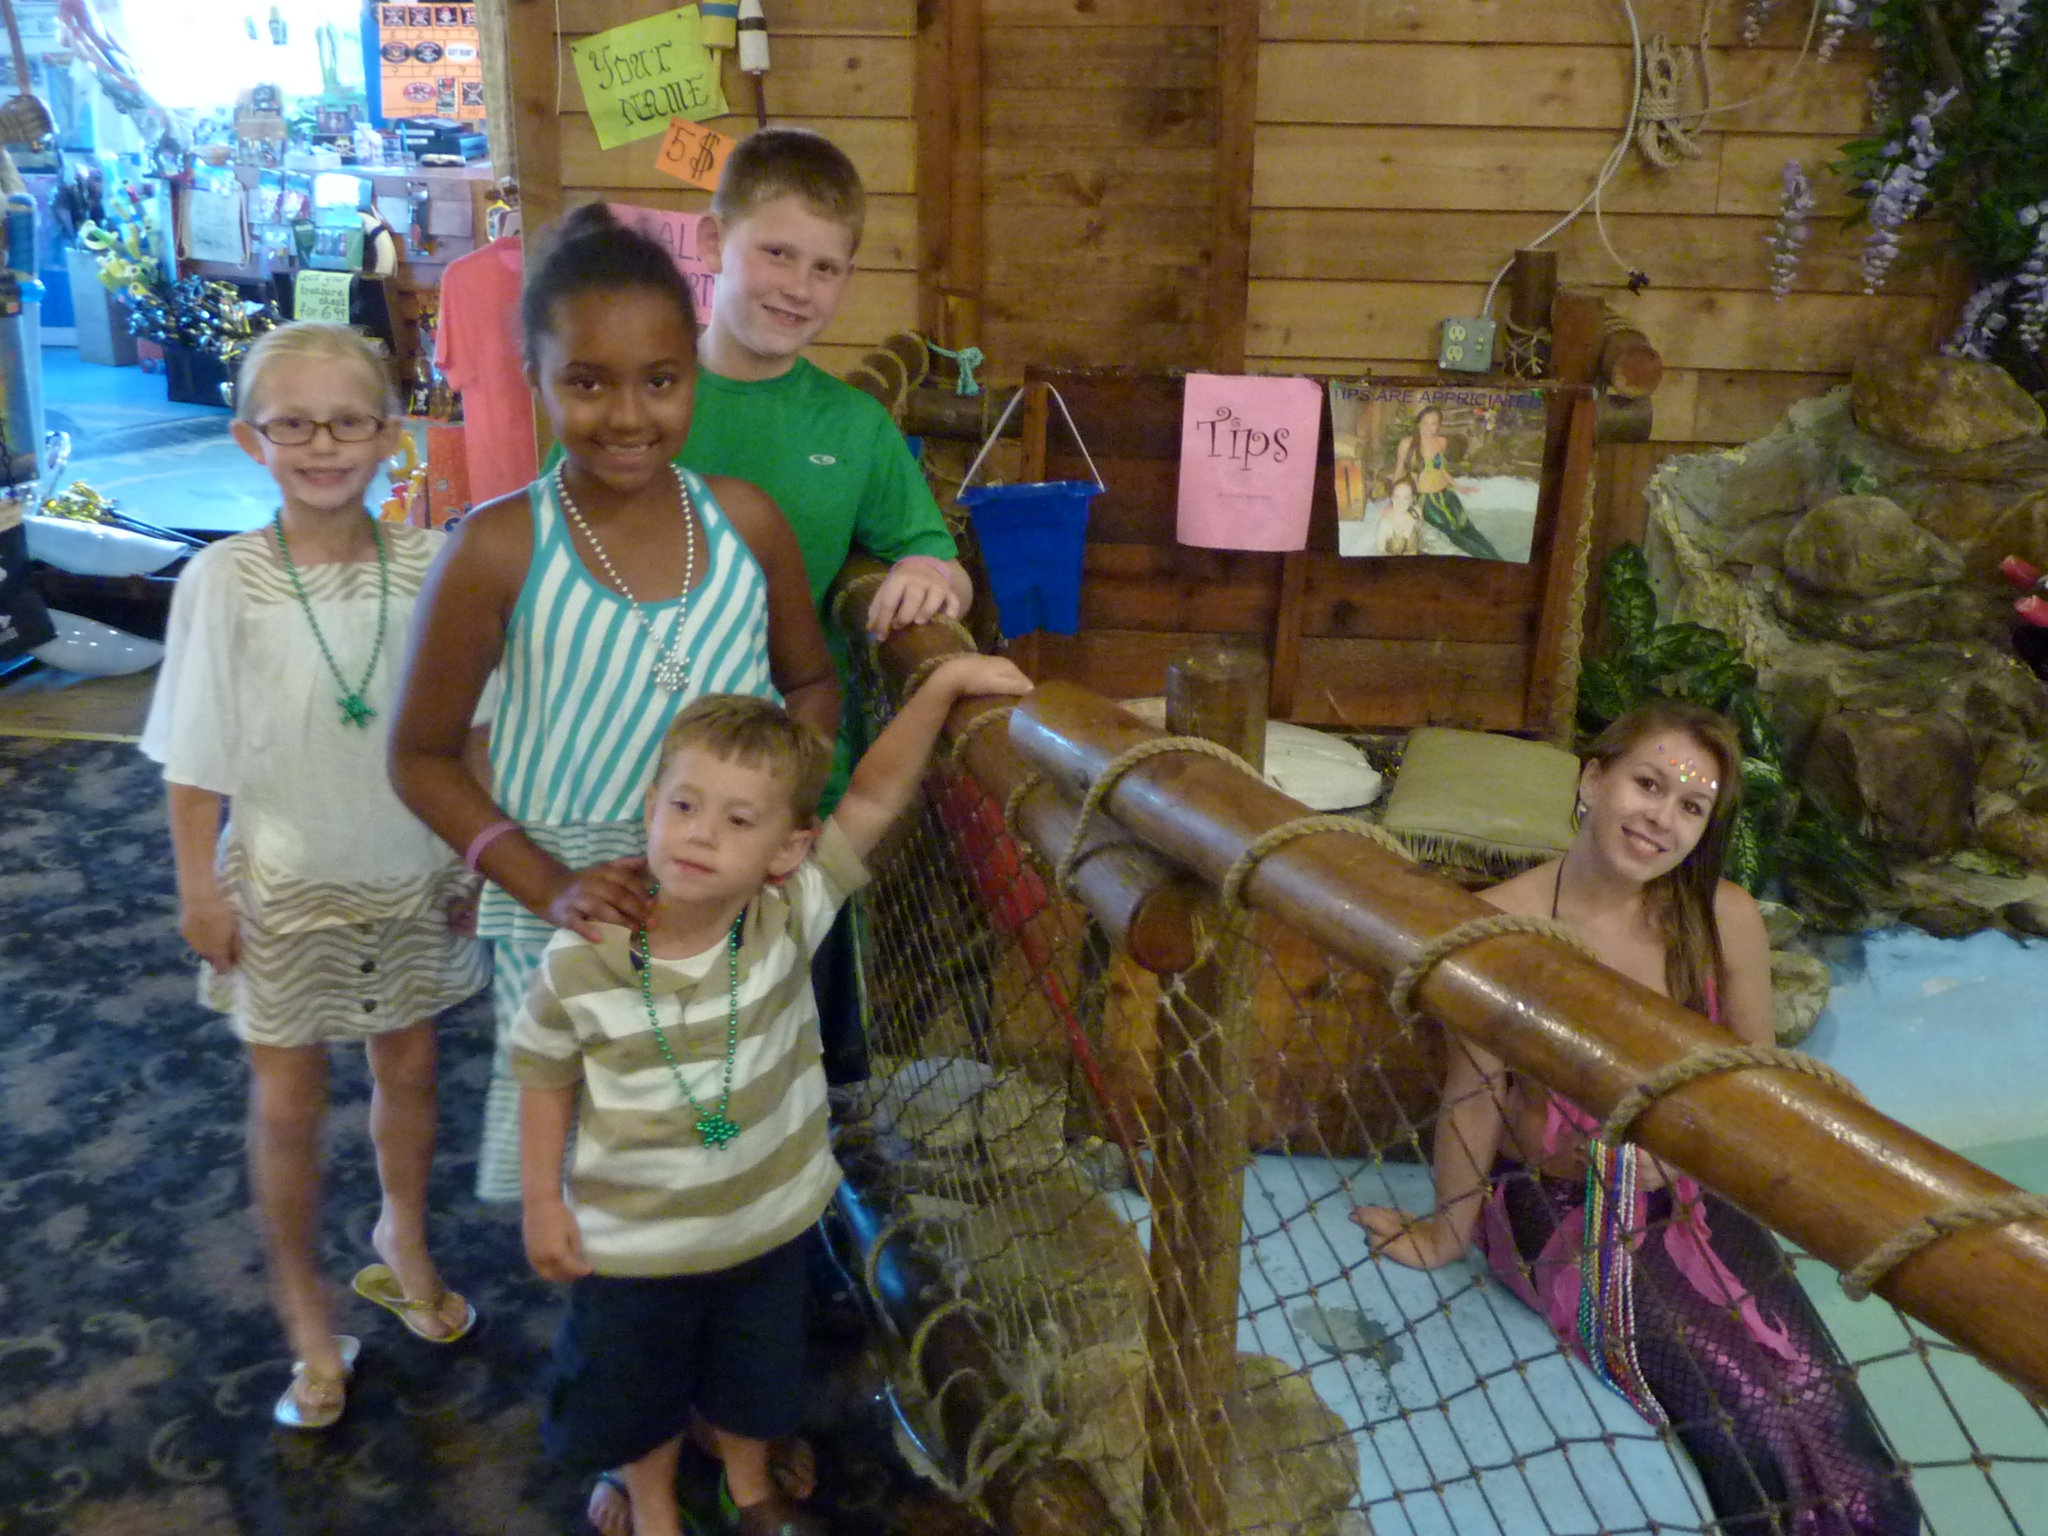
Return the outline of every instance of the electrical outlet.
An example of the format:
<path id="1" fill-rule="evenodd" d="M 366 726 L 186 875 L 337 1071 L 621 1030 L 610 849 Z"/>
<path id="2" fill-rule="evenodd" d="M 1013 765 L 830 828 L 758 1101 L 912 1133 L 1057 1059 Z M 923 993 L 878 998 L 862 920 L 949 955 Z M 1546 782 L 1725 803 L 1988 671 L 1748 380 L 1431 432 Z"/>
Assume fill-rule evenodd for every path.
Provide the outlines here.
<path id="1" fill-rule="evenodd" d="M 1438 365 L 1445 370 L 1479 373 L 1491 371 L 1496 327 L 1492 318 L 1447 318 L 1440 323 Z"/>

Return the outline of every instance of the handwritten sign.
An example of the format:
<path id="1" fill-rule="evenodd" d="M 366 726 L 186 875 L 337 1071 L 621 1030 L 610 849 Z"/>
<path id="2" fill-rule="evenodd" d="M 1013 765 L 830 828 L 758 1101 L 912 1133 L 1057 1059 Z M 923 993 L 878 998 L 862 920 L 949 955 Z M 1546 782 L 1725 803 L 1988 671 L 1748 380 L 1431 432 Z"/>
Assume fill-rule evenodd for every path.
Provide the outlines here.
<path id="1" fill-rule="evenodd" d="M 301 321 L 313 321 L 345 325 L 349 323 L 352 274 L 345 272 L 308 269 L 298 271 L 293 283 L 293 319 Z"/>
<path id="2" fill-rule="evenodd" d="M 191 259 L 241 265 L 248 261 L 248 249 L 244 223 L 243 199 L 239 190 L 217 192 L 195 188 L 185 194 L 184 206 L 183 251 Z"/>
<path id="3" fill-rule="evenodd" d="M 698 228 L 705 215 L 613 202 L 608 207 L 622 223 L 648 236 L 664 247 L 691 285 L 700 327 L 708 323 L 715 289 L 715 276 L 698 252 Z"/>
<path id="4" fill-rule="evenodd" d="M 701 120 L 726 114 L 717 57 L 701 43 L 699 9 L 692 5 L 617 27 L 573 44 L 571 52 L 587 106 L 601 147 L 607 149 L 665 132 L 674 117 Z"/>
<path id="5" fill-rule="evenodd" d="M 1299 550 L 1305 548 L 1322 416 L 1322 385 L 1305 378 L 1189 374 L 1185 386 L 1178 506 L 1178 542 L 1199 547 L 1270 551 Z"/>
<path id="6" fill-rule="evenodd" d="M 734 140 L 689 119 L 673 118 L 656 160 L 656 168 L 682 181 L 709 191 L 716 191 L 726 160 L 736 145 Z"/>

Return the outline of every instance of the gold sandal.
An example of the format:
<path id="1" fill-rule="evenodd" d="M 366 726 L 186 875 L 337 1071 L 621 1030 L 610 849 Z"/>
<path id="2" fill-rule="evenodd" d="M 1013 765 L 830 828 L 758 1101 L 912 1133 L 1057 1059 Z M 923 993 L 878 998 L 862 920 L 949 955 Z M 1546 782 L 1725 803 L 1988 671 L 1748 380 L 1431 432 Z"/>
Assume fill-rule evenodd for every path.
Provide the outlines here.
<path id="1" fill-rule="evenodd" d="M 470 1332 L 477 1320 L 476 1309 L 468 1301 L 445 1287 L 431 1300 L 407 1299 L 395 1273 L 384 1263 L 374 1263 L 357 1272 L 352 1282 L 354 1293 L 394 1313 L 415 1336 L 428 1343 L 444 1345 L 456 1343 Z M 446 1326 L 446 1311 L 451 1298 L 462 1306 L 462 1320 L 452 1331 L 441 1333 L 430 1332 L 420 1324 L 423 1318 Z"/>
<path id="2" fill-rule="evenodd" d="M 347 1407 L 347 1390 L 360 1349 L 360 1341 L 352 1336 L 336 1335 L 334 1340 L 343 1365 L 337 1377 L 313 1373 L 304 1360 L 293 1362 L 291 1382 L 273 1408 L 273 1421 L 281 1427 L 305 1430 L 323 1430 L 338 1421 Z"/>

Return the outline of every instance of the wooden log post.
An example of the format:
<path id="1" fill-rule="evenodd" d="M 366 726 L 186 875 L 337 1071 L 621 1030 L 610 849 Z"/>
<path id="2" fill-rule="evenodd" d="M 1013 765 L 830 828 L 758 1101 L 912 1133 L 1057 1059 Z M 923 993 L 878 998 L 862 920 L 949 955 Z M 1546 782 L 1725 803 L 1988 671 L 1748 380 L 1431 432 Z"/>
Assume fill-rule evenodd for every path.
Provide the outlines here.
<path id="1" fill-rule="evenodd" d="M 1741 1070 L 1701 1077 L 1653 1104 L 1636 1122 L 1629 1138 L 1839 1270 L 1850 1271 L 1907 1227 L 1967 1202 L 2018 1193 L 2013 1185 L 1827 1083 L 1785 1071 Z M 1703 1048 L 1727 1046 L 1729 1036 L 1703 1018 L 1545 937 L 1510 932 L 1463 947 L 1431 970 L 1415 992 L 1420 1008 L 1529 1077 L 1602 1118 L 1654 1073 Z M 1249 904 L 1287 922 L 1321 948 L 1388 978 L 1443 932 L 1494 911 L 1448 882 L 1354 837 L 1329 832 L 1296 840 L 1263 859 L 1244 885 Z M 2048 1225 L 2018 1222 L 1969 1226 L 1918 1250 L 1877 1283 L 1883 1296 L 2036 1396 L 2048 1394 Z M 1138 765 L 1104 799 L 1110 814 L 1147 846 L 1211 881 L 1218 881 L 1257 836 L 1306 812 L 1299 803 L 1213 758 L 1167 755 Z M 1010 724 L 1021 755 L 1069 793 L 1082 792 L 1118 753 L 1160 734 L 1115 705 L 1071 684 L 1047 683 L 1022 704 Z"/>
<path id="2" fill-rule="evenodd" d="M 1168 664 L 1165 684 L 1166 726 L 1169 733 L 1197 736 L 1228 748 L 1263 773 L 1267 715 L 1267 667 L 1263 654 L 1243 642 L 1224 640 L 1179 654 Z"/>
<path id="3" fill-rule="evenodd" d="M 1253 1023 L 1250 992 L 1256 969 L 1249 919 L 1210 900 L 1202 910 L 1208 951 L 1177 985 L 1161 986 L 1157 1013 L 1159 1122 L 1153 1134 L 1152 1236 L 1148 1259 L 1153 1305 L 1148 1318 L 1147 1457 L 1144 1497 L 1147 1536 L 1208 1536 L 1228 1529 L 1227 1491 L 1231 1444 L 1224 1402 L 1235 1384 L 1239 1262 L 1251 1097 L 1244 1089 Z M 1185 652 L 1169 663 L 1166 686 L 1168 731 L 1216 742 L 1262 769 L 1265 729 L 1266 664 L 1256 649 L 1226 641 Z"/>
<path id="4" fill-rule="evenodd" d="M 1554 250 L 1520 249 L 1515 252 L 1510 266 L 1507 359 L 1507 372 L 1517 377 L 1534 379 L 1546 376 L 1550 361 L 1550 337 L 1552 305 L 1557 292 L 1558 256 Z"/>

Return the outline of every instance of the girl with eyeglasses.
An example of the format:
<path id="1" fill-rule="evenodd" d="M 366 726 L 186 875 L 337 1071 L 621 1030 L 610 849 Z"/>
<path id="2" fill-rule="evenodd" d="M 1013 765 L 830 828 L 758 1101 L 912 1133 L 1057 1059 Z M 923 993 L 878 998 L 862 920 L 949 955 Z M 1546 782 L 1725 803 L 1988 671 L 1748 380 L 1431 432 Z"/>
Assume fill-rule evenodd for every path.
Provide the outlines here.
<path id="1" fill-rule="evenodd" d="M 400 647 L 441 533 L 372 521 L 364 495 L 404 430 L 390 376 L 374 346 L 348 327 L 298 322 L 265 334 L 240 366 L 235 440 L 276 479 L 282 501 L 271 524 L 209 545 L 180 576 L 142 750 L 165 767 L 183 935 L 200 957 L 200 1000 L 224 1014 L 249 1051 L 249 1167 L 277 1311 L 297 1364 L 273 1415 L 285 1427 L 323 1429 L 341 1416 L 359 1341 L 333 1333 L 333 1307 L 317 1262 L 321 1132 L 331 1042 L 363 1042 L 374 1082 L 370 1115 L 383 1206 L 370 1238 L 378 1260 L 355 1276 L 356 1291 L 392 1311 L 423 1341 L 452 1344 L 473 1327 L 475 1310 L 445 1285 L 428 1249 L 425 1205 L 436 1118 L 434 1017 L 488 982 L 488 957 L 471 935 L 474 884 L 456 856 L 396 798 L 384 771 L 389 723 L 397 711 Z"/>

